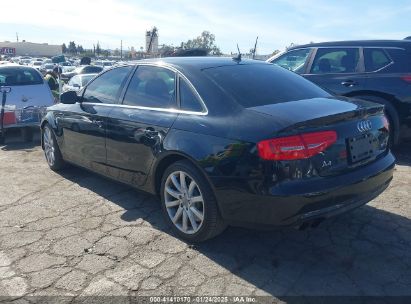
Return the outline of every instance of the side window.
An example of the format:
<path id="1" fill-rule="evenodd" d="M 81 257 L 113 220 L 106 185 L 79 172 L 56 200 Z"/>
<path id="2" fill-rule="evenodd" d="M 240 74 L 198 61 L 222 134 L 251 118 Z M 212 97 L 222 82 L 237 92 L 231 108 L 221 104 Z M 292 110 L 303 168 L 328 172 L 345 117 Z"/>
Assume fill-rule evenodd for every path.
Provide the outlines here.
<path id="1" fill-rule="evenodd" d="M 147 66 L 142 65 L 138 67 L 132 78 L 124 98 L 123 104 L 128 105 L 158 108 L 176 108 L 175 89 L 175 73 L 167 69 L 161 67 Z"/>
<path id="2" fill-rule="evenodd" d="M 303 68 L 306 61 L 310 53 L 310 49 L 297 49 L 299 50 L 295 50 L 288 52 L 272 61 L 272 63 L 273 63 L 289 70 L 293 71 L 297 73 L 304 73 Z"/>
<path id="3" fill-rule="evenodd" d="M 391 63 L 391 60 L 384 51 L 384 50 L 380 49 L 370 48 L 364 48 L 364 56 L 365 70 L 366 72 L 370 72 L 378 70 L 386 66 Z"/>
<path id="4" fill-rule="evenodd" d="M 356 48 L 318 48 L 313 64 L 311 68 L 311 73 L 315 74 L 334 73 L 351 73 L 355 72 L 358 64 L 359 58 L 359 50 Z"/>
<path id="5" fill-rule="evenodd" d="M 179 84 L 180 104 L 180 108 L 185 111 L 202 112 L 203 110 L 201 103 L 198 98 L 188 84 L 184 79 L 180 78 Z"/>
<path id="6" fill-rule="evenodd" d="M 107 103 L 111 104 L 116 103 L 120 88 L 132 68 L 130 65 L 126 67 L 120 67 L 109 71 L 103 74 L 98 77 L 86 87 L 85 91 L 83 95 L 83 102 L 100 103 Z"/>

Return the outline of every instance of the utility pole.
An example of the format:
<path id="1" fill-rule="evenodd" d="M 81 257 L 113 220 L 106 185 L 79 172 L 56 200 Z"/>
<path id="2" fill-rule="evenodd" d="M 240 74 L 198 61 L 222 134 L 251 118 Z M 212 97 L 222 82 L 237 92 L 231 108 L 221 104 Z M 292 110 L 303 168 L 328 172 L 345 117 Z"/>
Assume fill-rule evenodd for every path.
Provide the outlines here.
<path id="1" fill-rule="evenodd" d="M 255 59 L 257 45 L 258 39 L 258 35 L 255 42 L 255 46 L 254 47 L 252 59 Z"/>
<path id="2" fill-rule="evenodd" d="M 16 37 L 18 43 L 19 41 L 18 33 L 16 31 Z"/>
<path id="3" fill-rule="evenodd" d="M 121 39 L 121 44 L 120 51 L 121 61 L 122 59 L 122 41 Z"/>

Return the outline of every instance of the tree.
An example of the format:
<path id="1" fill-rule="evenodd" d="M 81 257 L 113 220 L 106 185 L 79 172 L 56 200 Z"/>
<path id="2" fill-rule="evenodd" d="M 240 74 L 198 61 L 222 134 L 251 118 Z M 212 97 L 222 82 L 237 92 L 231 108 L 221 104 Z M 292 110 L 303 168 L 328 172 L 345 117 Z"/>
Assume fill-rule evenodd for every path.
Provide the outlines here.
<path id="1" fill-rule="evenodd" d="M 77 50 L 76 45 L 74 41 L 70 41 L 69 44 L 68 48 L 68 52 L 71 54 L 76 54 Z"/>
<path id="2" fill-rule="evenodd" d="M 280 53 L 280 50 L 276 49 L 276 51 L 275 49 L 271 55 L 272 56 L 276 55 L 276 54 Z"/>
<path id="3" fill-rule="evenodd" d="M 98 41 L 95 49 L 95 53 L 98 55 L 96 56 L 100 56 L 101 52 L 101 48 L 99 43 Z"/>
<path id="4" fill-rule="evenodd" d="M 203 31 L 200 36 L 191 40 L 191 39 L 184 43 L 183 41 L 181 44 L 181 48 L 185 49 L 200 48 L 205 49 L 209 52 L 211 52 L 216 55 L 220 55 L 222 54 L 220 50 L 215 44 L 215 35 L 211 33 L 208 31 Z"/>
<path id="5" fill-rule="evenodd" d="M 63 55 L 65 53 L 67 53 L 67 47 L 64 42 L 62 45 L 62 51 Z"/>
<path id="6" fill-rule="evenodd" d="M 83 47 L 80 45 L 78 45 L 77 48 L 77 52 L 78 54 L 82 54 L 84 51 Z"/>
<path id="7" fill-rule="evenodd" d="M 174 51 L 174 47 L 170 45 L 163 44 L 159 49 L 160 50 L 158 50 L 162 57 L 166 57 L 172 55 Z"/>

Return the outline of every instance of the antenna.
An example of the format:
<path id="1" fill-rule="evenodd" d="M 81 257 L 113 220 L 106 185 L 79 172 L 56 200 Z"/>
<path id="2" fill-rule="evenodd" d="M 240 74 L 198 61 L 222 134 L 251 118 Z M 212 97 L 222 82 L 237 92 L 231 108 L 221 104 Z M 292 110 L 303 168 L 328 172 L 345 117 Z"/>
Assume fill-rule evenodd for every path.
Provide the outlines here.
<path id="1" fill-rule="evenodd" d="M 241 53 L 237 42 L 237 47 L 238 53 L 237 57 L 233 57 L 233 60 L 239 62 L 241 61 Z"/>

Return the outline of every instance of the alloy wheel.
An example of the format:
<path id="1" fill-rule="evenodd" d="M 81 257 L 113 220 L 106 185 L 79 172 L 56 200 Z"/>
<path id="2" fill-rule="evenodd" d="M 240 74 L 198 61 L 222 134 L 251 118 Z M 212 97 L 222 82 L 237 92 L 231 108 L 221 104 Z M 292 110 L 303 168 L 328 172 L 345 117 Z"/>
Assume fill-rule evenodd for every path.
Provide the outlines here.
<path id="1" fill-rule="evenodd" d="M 53 166 L 55 162 L 55 151 L 54 142 L 52 136 L 52 134 L 50 128 L 46 127 L 44 131 L 43 137 L 44 149 L 46 159 L 49 165 L 49 166 Z"/>
<path id="2" fill-rule="evenodd" d="M 181 231 L 186 234 L 193 234 L 199 231 L 203 224 L 204 220 L 204 200 L 200 188 L 194 179 L 184 171 L 174 171 L 167 178 L 164 189 L 164 201 L 167 212 L 173 224 Z"/>

